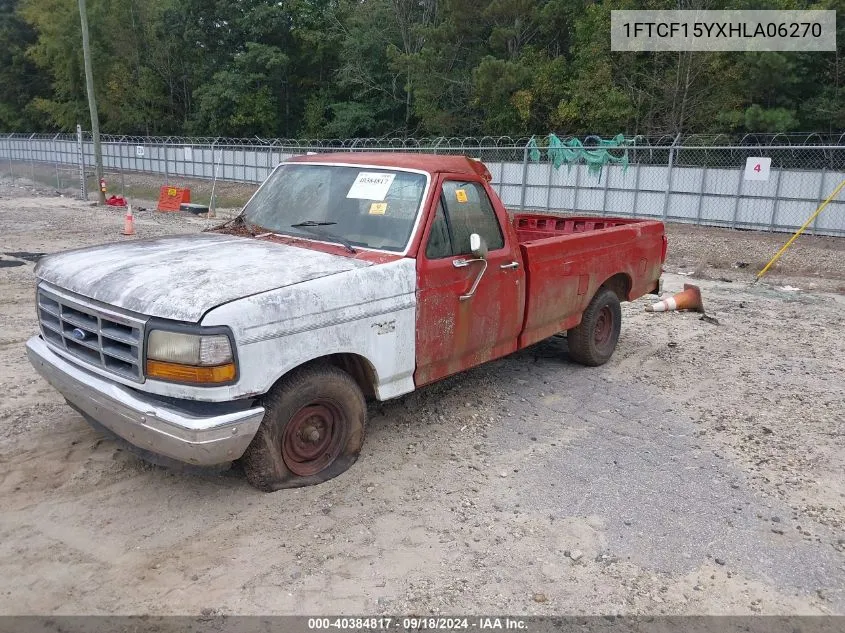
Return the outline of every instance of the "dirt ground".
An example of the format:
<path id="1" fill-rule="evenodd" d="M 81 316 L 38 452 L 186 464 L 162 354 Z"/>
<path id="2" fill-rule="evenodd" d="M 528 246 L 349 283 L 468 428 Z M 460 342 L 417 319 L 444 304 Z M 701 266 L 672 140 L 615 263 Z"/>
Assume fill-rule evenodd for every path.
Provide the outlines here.
<path id="1" fill-rule="evenodd" d="M 752 286 L 753 275 L 787 236 L 670 225 L 670 254 L 664 286 L 672 293 L 694 278 L 717 326 L 688 313 L 650 314 L 643 311 L 653 296 L 623 306 L 623 332 L 613 359 L 601 368 L 582 368 L 567 361 L 565 338 L 558 337 L 397 400 L 373 405 L 362 457 L 347 474 L 319 486 L 264 495 L 250 488 L 237 468 L 222 474 L 181 474 L 145 464 L 94 432 L 27 363 L 23 343 L 36 332 L 33 262 L 38 255 L 90 244 L 201 230 L 212 221 L 178 214 L 136 213 L 136 238 L 121 237 L 122 211 L 92 207 L 23 181 L 0 181 L 0 547 L 0 614 L 426 614 L 845 614 L 845 318 L 845 239 L 802 237 L 771 276 Z"/>

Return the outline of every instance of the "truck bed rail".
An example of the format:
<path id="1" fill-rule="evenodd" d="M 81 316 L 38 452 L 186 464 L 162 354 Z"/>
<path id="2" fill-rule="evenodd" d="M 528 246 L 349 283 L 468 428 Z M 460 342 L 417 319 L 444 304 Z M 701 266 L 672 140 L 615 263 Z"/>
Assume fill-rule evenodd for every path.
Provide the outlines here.
<path id="1" fill-rule="evenodd" d="M 512 221 L 517 233 L 519 242 L 524 242 L 558 236 L 595 231 L 644 221 L 640 219 L 579 216 L 566 217 L 538 214 L 514 214 Z"/>

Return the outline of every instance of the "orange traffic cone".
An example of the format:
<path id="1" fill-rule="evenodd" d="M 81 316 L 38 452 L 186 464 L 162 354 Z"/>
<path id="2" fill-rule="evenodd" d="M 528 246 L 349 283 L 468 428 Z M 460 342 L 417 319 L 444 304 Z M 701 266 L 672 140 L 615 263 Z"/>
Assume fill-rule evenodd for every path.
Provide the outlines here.
<path id="1" fill-rule="evenodd" d="M 704 313 L 703 303 L 700 290 L 697 286 L 689 284 L 684 284 L 684 291 L 645 308 L 649 312 L 657 312 L 679 310 L 691 310 L 697 312 Z"/>
<path id="2" fill-rule="evenodd" d="M 134 226 L 134 217 L 133 217 L 131 205 L 130 205 L 125 216 L 124 226 L 122 234 L 125 235 L 135 235 Z"/>

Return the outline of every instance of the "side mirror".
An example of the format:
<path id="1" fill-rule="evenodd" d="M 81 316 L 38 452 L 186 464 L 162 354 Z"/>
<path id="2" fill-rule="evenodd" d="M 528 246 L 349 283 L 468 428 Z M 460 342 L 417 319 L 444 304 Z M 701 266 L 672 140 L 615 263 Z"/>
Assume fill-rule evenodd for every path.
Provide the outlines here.
<path id="1" fill-rule="evenodd" d="M 470 249 L 473 257 L 480 259 L 485 259 L 488 252 L 488 249 L 485 241 L 478 233 L 472 233 L 470 236 Z"/>

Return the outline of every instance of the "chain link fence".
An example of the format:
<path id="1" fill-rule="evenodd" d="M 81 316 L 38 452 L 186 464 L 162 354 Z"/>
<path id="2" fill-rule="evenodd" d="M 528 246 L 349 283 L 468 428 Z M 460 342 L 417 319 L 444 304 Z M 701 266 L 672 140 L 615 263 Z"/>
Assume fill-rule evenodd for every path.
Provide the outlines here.
<path id="1" fill-rule="evenodd" d="M 492 185 L 509 209 L 654 218 L 674 222 L 782 232 L 795 232 L 845 176 L 845 136 L 795 135 L 778 134 L 730 138 L 725 135 L 626 139 L 624 146 L 600 146 L 598 137 L 586 137 L 578 151 L 571 152 L 563 163 L 550 159 L 546 139 L 536 138 L 537 154 L 531 139 L 511 137 L 317 140 L 102 136 L 103 160 L 110 191 L 125 193 L 140 175 L 147 175 L 149 196 L 156 194 L 155 186 L 236 183 L 246 185 L 247 196 L 281 162 L 300 154 L 335 152 L 417 152 L 466 155 L 484 161 L 493 176 Z M 93 181 L 93 144 L 89 132 L 76 135 L 0 134 L 0 174 L 40 181 L 62 190 L 75 186 L 83 197 L 98 184 Z M 834 236 L 845 236 L 845 199 L 834 199 L 806 232 Z M 765 167 L 750 179 L 746 169 L 749 160 Z M 601 150 L 614 158 L 603 163 L 595 158 Z"/>

